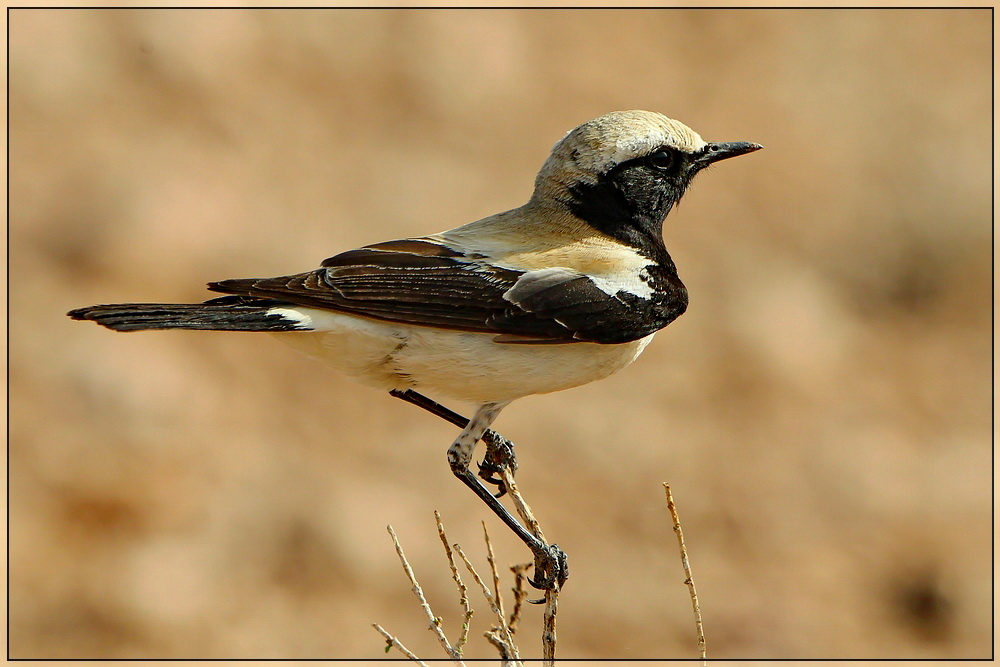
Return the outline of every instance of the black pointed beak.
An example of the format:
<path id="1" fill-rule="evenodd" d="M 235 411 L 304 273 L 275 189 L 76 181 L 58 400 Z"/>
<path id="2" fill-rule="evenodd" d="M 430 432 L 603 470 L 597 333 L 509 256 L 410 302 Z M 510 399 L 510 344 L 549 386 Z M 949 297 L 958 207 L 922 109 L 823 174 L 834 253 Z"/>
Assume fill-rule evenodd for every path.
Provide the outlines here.
<path id="1" fill-rule="evenodd" d="M 746 154 L 762 149 L 762 145 L 750 142 L 718 142 L 714 143 L 709 143 L 702 151 L 701 155 L 696 159 L 696 163 L 702 168 L 718 161 Z"/>

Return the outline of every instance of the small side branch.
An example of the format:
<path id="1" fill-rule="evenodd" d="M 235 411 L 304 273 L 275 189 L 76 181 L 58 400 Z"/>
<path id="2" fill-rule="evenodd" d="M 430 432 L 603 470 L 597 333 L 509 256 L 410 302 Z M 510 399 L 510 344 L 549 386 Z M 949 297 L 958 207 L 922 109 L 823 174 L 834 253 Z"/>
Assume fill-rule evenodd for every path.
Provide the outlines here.
<path id="1" fill-rule="evenodd" d="M 409 659 L 416 662 L 424 667 L 428 667 L 427 663 L 423 662 L 392 635 L 386 631 L 383 627 L 376 623 L 371 626 L 386 639 L 386 653 L 392 648 L 395 648 L 405 655 Z"/>
<path id="2" fill-rule="evenodd" d="M 505 616 L 503 600 L 500 588 L 500 580 L 493 548 L 485 522 L 482 522 L 485 543 L 487 550 L 487 561 L 492 575 L 493 587 L 493 592 L 499 608 L 501 617 Z"/>
<path id="3" fill-rule="evenodd" d="M 434 514 L 439 536 L 444 548 L 453 579 L 458 589 L 460 598 L 459 602 L 463 610 L 463 620 L 460 636 L 454 646 L 455 651 L 460 653 L 467 642 L 471 626 L 471 621 L 474 612 L 471 606 L 468 596 L 468 588 L 464 583 L 458 571 L 454 556 L 442 523 L 440 513 L 435 509 Z"/>
<path id="4" fill-rule="evenodd" d="M 518 660 L 518 651 L 512 635 L 505 619 L 500 603 L 494 596 L 489 587 L 476 570 L 471 562 L 459 545 L 455 544 L 453 548 L 463 562 L 475 581 L 479 585 L 481 594 L 486 599 L 497 619 L 497 625 L 489 632 L 484 635 L 499 649 L 504 660 Z"/>
<path id="5" fill-rule="evenodd" d="M 669 484 L 663 483 L 665 491 L 667 506 L 672 519 L 673 529 L 677 537 L 680 551 L 682 564 L 686 578 L 684 583 L 688 586 L 695 620 L 698 643 L 699 657 L 703 665 L 707 665 L 707 659 L 706 644 L 700 607 L 680 522 Z"/>
<path id="6" fill-rule="evenodd" d="M 514 576 L 514 585 L 512 589 L 514 595 L 513 608 L 508 624 L 512 633 L 515 633 L 521 617 L 522 605 L 528 594 L 526 588 L 527 576 L 526 571 L 533 566 L 529 563 L 524 563 L 511 566 L 510 569 Z"/>

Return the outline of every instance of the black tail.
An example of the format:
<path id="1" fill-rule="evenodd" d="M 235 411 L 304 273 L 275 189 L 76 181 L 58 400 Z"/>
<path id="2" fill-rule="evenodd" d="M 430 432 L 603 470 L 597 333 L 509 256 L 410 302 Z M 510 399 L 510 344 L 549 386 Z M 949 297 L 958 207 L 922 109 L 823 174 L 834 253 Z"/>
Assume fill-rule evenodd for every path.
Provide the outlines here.
<path id="1" fill-rule="evenodd" d="M 105 327 L 119 331 L 130 331 L 160 329 L 185 329 L 231 331 L 290 331 L 308 329 L 299 321 L 270 311 L 278 307 L 294 307 L 293 304 L 270 299 L 236 296 L 226 296 L 198 304 L 157 304 L 137 303 L 98 305 L 69 311 L 68 316 L 77 320 L 92 320 Z"/>

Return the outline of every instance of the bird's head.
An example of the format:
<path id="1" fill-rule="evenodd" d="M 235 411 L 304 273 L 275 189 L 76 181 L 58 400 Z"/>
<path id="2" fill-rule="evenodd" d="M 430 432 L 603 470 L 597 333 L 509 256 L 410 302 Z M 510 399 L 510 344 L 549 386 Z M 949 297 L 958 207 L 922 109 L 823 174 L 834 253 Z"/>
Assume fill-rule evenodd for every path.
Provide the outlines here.
<path id="1" fill-rule="evenodd" d="M 715 162 L 758 150 L 763 146 L 748 142 L 710 143 L 682 123 L 655 112 L 633 110 L 612 112 L 578 126 L 557 143 L 537 176 L 533 198 L 537 202 L 556 202 L 568 208 L 574 216 L 602 232 L 634 245 L 644 245 L 638 237 L 662 245 L 661 231 L 663 219 L 680 199 L 696 174 Z"/>

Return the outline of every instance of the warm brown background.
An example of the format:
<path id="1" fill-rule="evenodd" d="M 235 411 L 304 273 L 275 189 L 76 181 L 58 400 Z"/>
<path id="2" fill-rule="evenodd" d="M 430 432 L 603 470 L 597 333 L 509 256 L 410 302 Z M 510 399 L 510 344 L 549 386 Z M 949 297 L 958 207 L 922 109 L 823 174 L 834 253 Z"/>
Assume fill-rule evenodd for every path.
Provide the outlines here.
<path id="1" fill-rule="evenodd" d="M 400 571 L 384 526 L 394 524 L 427 591 L 453 634 L 457 605 L 433 526 L 432 509 L 440 509 L 455 541 L 481 556 L 480 521 L 486 519 L 503 563 L 524 560 L 527 553 L 448 471 L 444 455 L 456 429 L 382 394 L 357 386 L 260 335 L 185 333 L 116 334 L 63 316 L 72 307 L 111 301 L 201 300 L 207 280 L 298 272 L 357 244 L 441 230 L 522 203 L 549 148 L 568 128 L 612 109 L 647 108 L 684 120 L 710 140 L 758 140 L 767 150 L 713 168 L 669 218 L 665 237 L 692 295 L 691 310 L 657 338 L 637 364 L 607 382 L 511 405 L 496 426 L 520 445 L 520 483 L 548 533 L 570 554 L 573 574 L 559 609 L 561 657 L 692 657 L 693 623 L 660 482 L 672 482 L 686 530 L 713 658 L 986 657 L 990 649 L 991 17 L 989 11 L 14 11 L 10 16 L 11 340 L 11 652 L 14 657 L 383 657 L 383 642 L 368 625 L 380 621 L 423 657 L 442 657 Z M 470 657 L 494 656 L 481 637 L 490 613 L 479 600 Z M 524 620 L 523 652 L 538 657 L 538 608 Z"/>

